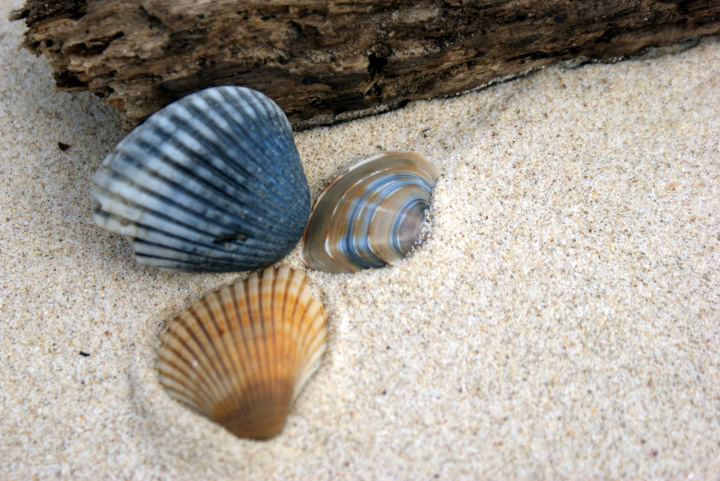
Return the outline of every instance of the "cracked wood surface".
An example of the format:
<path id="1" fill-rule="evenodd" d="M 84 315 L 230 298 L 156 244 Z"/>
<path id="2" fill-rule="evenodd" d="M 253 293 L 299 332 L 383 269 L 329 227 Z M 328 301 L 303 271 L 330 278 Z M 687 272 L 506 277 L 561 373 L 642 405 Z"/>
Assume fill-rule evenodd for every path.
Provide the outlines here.
<path id="1" fill-rule="evenodd" d="M 161 107 L 191 92 L 215 85 L 244 85 L 264 92 L 284 108 L 295 128 L 323 124 L 392 108 L 411 100 L 453 95 L 563 60 L 590 58 L 606 61 L 703 35 L 720 33 L 720 1 L 612 0 L 605 2 L 574 2 L 570 0 L 528 1 L 421 1 L 215 0 L 27 0 L 24 7 L 12 13 L 11 20 L 24 19 L 27 25 L 24 46 L 50 59 L 58 89 L 69 91 L 90 90 L 120 110 L 126 128 L 132 128 Z"/>

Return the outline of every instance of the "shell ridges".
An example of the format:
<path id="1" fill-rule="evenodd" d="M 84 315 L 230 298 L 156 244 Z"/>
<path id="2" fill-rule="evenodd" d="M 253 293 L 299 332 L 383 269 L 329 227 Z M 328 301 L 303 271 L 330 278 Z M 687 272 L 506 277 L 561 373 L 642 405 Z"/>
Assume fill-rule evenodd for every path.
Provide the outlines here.
<path id="1" fill-rule="evenodd" d="M 158 352 L 158 370 L 160 383 L 173 398 L 200 414 L 220 424 L 238 436 L 256 439 L 268 439 L 282 430 L 291 404 L 318 367 L 325 349 L 327 316 L 321 303 L 312 296 L 303 272 L 282 266 L 278 269 L 270 267 L 261 272 L 252 272 L 248 278 L 206 294 L 168 322 L 167 330 L 160 336 L 162 344 Z"/>
<path id="2" fill-rule="evenodd" d="M 310 212 L 309 189 L 287 118 L 276 104 L 259 92 L 240 87 L 216 87 L 192 94 L 162 109 L 123 139 L 102 163 L 93 180 L 93 214 L 97 224 L 107 230 L 127 236 L 131 239 L 139 263 L 154 265 L 173 270 L 204 271 L 237 271 L 254 269 L 274 263 L 289 253 L 300 239 Z"/>

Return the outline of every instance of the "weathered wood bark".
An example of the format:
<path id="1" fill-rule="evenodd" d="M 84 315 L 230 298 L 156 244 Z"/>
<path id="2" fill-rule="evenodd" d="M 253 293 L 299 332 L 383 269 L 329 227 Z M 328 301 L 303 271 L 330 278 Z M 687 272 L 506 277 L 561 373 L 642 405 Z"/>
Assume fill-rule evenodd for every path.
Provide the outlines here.
<path id="1" fill-rule="evenodd" d="M 600 2 L 564 0 L 462 1 L 421 0 L 410 2 L 388 0 L 28 0 L 25 7 L 13 13 L 11 18 L 27 20 L 26 47 L 50 57 L 59 89 L 71 91 L 90 89 L 122 111 L 127 128 L 135 125 L 162 106 L 193 91 L 216 85 L 244 85 L 260 90 L 278 102 L 296 126 L 333 122 L 338 114 L 346 117 L 389 108 L 410 100 L 451 95 L 562 60 L 586 57 L 603 60 L 637 53 L 649 46 L 662 46 L 693 37 L 720 32 L 720 0 L 611 0 Z"/>

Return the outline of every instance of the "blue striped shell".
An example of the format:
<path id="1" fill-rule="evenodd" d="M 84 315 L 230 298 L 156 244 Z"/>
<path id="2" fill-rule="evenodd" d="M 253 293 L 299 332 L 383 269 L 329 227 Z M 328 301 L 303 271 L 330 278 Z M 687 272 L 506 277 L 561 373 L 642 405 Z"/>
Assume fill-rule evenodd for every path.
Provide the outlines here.
<path id="1" fill-rule="evenodd" d="M 421 239 L 421 233 L 427 209 L 430 205 L 432 191 L 439 176 L 439 170 L 419 154 L 392 152 L 378 155 L 356 164 L 345 174 L 334 180 L 319 197 L 311 214 L 303 239 L 302 257 L 307 266 L 313 269 L 333 273 L 354 272 L 368 268 L 380 268 L 404 258 Z"/>
<path id="2" fill-rule="evenodd" d="M 279 107 L 262 93 L 242 87 L 216 87 L 192 94 L 160 110 L 122 140 L 102 163 L 94 178 L 92 195 L 94 219 L 99 226 L 109 231 L 125 235 L 131 240 L 138 263 L 185 271 L 243 271 L 267 266 L 281 259 L 290 252 L 301 238 L 310 212 L 309 189 L 287 118 Z"/>

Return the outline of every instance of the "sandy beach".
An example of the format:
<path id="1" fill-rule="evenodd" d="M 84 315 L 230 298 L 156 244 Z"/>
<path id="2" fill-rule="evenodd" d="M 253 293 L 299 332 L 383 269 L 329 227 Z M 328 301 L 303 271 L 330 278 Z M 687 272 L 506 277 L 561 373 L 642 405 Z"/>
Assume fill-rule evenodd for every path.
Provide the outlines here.
<path id="1" fill-rule="evenodd" d="M 614 63 L 552 68 L 455 98 L 417 102 L 383 115 L 297 133 L 296 139 L 313 198 L 339 173 L 365 157 L 388 150 L 421 152 L 442 170 L 432 201 L 429 238 L 413 255 L 395 266 L 352 274 L 307 273 L 329 314 L 329 344 L 323 363 L 292 409 L 284 432 L 268 443 L 240 439 L 173 401 L 158 384 L 155 352 L 165 320 L 203 293 L 244 275 L 170 273 L 136 265 L 128 241 L 95 227 L 90 211 L 90 181 L 98 165 L 124 134 L 113 109 L 91 95 L 56 92 L 47 61 L 18 49 L 24 25 L 3 20 L 0 30 L 0 214 L 0 479 L 130 479 L 134 480 L 339 479 L 719 479 L 720 470 L 720 38 L 707 38 L 688 50 Z M 283 262 L 302 269 L 298 247 Z M 1 20 L 22 3 L 14 0 L 0 7 Z"/>

